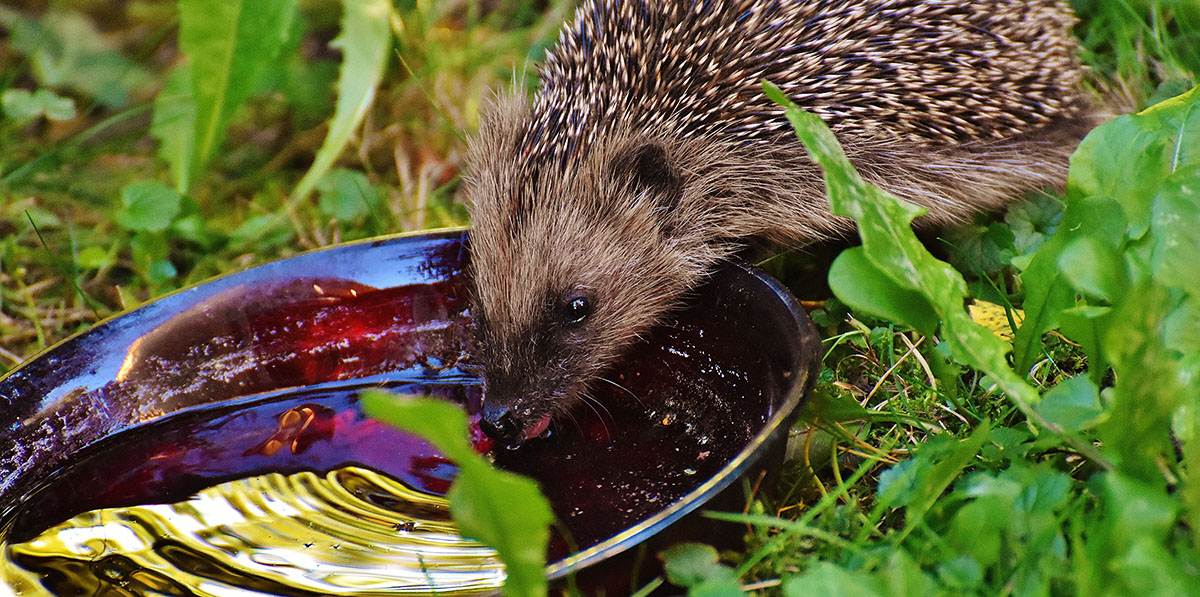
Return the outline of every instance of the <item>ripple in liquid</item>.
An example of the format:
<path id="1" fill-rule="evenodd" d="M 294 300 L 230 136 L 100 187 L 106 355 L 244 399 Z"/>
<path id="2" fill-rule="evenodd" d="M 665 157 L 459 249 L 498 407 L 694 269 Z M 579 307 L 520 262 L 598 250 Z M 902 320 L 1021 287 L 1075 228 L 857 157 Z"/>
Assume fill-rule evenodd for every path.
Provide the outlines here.
<path id="1" fill-rule="evenodd" d="M 346 467 L 321 476 L 307 471 L 288 475 L 272 473 L 220 484 L 178 503 L 92 510 L 52 527 L 30 541 L 4 546 L 0 576 L 19 595 L 281 595 L 474 594 L 494 591 L 503 584 L 504 568 L 491 549 L 457 534 L 443 496 L 419 491 L 401 482 L 363 468 Z"/>

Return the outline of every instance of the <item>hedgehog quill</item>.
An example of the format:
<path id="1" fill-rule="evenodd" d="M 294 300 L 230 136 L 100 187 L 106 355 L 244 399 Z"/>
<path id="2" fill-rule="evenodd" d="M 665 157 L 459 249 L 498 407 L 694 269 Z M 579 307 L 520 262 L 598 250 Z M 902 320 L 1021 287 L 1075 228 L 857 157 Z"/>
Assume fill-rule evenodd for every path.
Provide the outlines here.
<path id="1" fill-rule="evenodd" d="M 532 100 L 503 96 L 487 111 L 469 148 L 467 185 L 471 201 L 475 361 L 484 377 L 483 429 L 510 446 L 540 434 L 554 417 L 581 401 L 601 371 L 706 277 L 708 271 L 752 240 L 793 247 L 844 233 L 853 224 L 830 214 L 819 171 L 795 137 L 782 112 L 761 93 L 764 79 L 828 123 L 865 179 L 929 211 L 922 224 L 951 224 L 979 211 L 995 209 L 1029 191 L 1063 186 L 1070 154 L 1096 118 L 1081 88 L 1082 70 L 1070 29 L 1075 21 L 1066 3 L 1047 0 L 748 0 L 646 1 L 588 0 L 581 5 L 540 68 L 540 90 Z"/>

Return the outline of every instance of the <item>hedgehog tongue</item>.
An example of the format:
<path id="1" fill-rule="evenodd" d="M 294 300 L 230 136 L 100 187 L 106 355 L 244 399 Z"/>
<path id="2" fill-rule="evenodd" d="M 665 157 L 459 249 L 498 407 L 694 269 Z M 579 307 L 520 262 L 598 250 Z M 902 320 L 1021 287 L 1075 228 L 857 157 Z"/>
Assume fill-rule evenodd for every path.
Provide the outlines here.
<path id="1" fill-rule="evenodd" d="M 537 437 L 543 434 L 549 426 L 551 419 L 549 415 L 547 415 L 540 419 L 532 426 L 526 429 L 523 435 L 523 440 L 529 440 Z"/>

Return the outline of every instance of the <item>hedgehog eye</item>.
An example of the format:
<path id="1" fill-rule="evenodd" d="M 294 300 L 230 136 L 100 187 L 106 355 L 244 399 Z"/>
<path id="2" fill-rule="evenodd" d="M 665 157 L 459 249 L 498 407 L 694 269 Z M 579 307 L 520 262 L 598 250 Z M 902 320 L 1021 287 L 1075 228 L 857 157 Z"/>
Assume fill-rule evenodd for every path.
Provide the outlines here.
<path id="1" fill-rule="evenodd" d="M 569 325 L 576 325 L 582 323 L 586 318 L 592 314 L 595 306 L 595 300 L 592 293 L 582 290 L 575 290 L 568 294 L 564 299 L 562 306 L 562 321 Z"/>

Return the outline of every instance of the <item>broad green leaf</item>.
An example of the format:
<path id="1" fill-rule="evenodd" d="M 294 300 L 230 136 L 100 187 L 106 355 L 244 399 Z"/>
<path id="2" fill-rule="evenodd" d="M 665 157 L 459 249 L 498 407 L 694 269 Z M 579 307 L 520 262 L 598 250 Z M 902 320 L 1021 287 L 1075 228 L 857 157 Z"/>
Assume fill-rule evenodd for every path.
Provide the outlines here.
<path id="1" fill-rule="evenodd" d="M 800 416 L 807 422 L 836 422 L 870 419 L 878 416 L 882 413 L 866 409 L 854 399 L 835 391 L 827 391 L 828 386 L 819 385 L 812 393 Z"/>
<path id="2" fill-rule="evenodd" d="M 264 214 L 248 218 L 230 234 L 230 245 L 245 250 L 261 250 L 279 246 L 291 240 L 295 234 L 295 230 L 284 220 L 273 214 Z"/>
<path id="3" fill-rule="evenodd" d="M 93 245 L 87 247 L 80 251 L 76 257 L 76 262 L 81 268 L 90 269 L 98 269 L 110 266 L 114 262 L 113 258 L 108 251 L 99 246 Z"/>
<path id="4" fill-rule="evenodd" d="M 296 10 L 296 0 L 180 0 L 180 48 L 189 60 L 191 79 L 191 95 L 195 108 L 194 136 L 195 148 L 192 156 L 190 173 L 193 177 L 203 170 L 220 145 L 231 117 L 253 91 L 264 68 L 274 60 L 288 37 Z"/>
<path id="5" fill-rule="evenodd" d="M 1064 430 L 1079 431 L 1094 425 L 1103 413 L 1099 398 L 1099 388 L 1089 377 L 1080 375 L 1060 382 L 1050 390 L 1036 408 L 1046 419 L 1060 425 Z"/>
<path id="6" fill-rule="evenodd" d="M 1122 116 L 1099 127 L 1086 137 L 1072 157 L 1068 183 L 1069 197 L 1108 196 L 1120 202 L 1125 212 L 1129 228 L 1128 236 L 1132 239 L 1140 238 L 1149 225 L 1151 201 L 1165 178 L 1177 169 L 1200 162 L 1200 86 L 1187 93 L 1154 106 L 1138 114 Z"/>
<path id="7" fill-rule="evenodd" d="M 937 330 L 939 318 L 922 295 L 909 289 L 898 286 L 869 259 L 861 246 L 844 250 L 832 264 L 828 275 L 830 287 L 838 298 L 853 308 L 884 319 L 906 325 L 926 335 L 931 335 Z"/>
<path id="8" fill-rule="evenodd" d="M 1200 256 L 1200 226 L 1197 219 L 1200 214 L 1200 162 L 1182 167 L 1166 179 L 1154 200 L 1151 226 L 1156 242 L 1151 253 L 1151 266 L 1154 277 L 1166 285 L 1179 287 L 1200 299 L 1200 269 L 1197 265 L 1197 260 Z M 1200 121 L 1200 113 L 1195 116 Z"/>
<path id="9" fill-rule="evenodd" d="M 988 436 L 989 428 L 988 424 L 980 424 L 970 436 L 957 444 L 954 450 L 932 466 L 924 476 L 915 496 L 911 499 L 905 512 L 906 522 L 905 535 L 914 528 L 943 493 L 975 458 Z"/>
<path id="10" fill-rule="evenodd" d="M 467 416 L 461 408 L 448 402 L 412 396 L 396 395 L 383 392 L 371 392 L 363 395 L 361 403 L 364 413 L 373 418 L 414 433 L 430 442 L 449 459 L 460 464 L 477 456 L 471 447 L 469 440 Z"/>
<path id="11" fill-rule="evenodd" d="M 545 595 L 547 587 L 544 568 L 549 537 L 548 527 L 553 521 L 553 514 L 535 481 L 521 476 L 495 469 L 474 454 L 472 459 L 460 461 L 460 475 L 448 493 L 452 515 L 463 534 L 481 541 L 496 550 L 506 566 L 507 577 L 504 590 L 506 595 L 519 596 Z M 465 438 L 465 426 L 460 430 Z"/>
<path id="12" fill-rule="evenodd" d="M 1143 483 L 1133 478 L 1117 473 L 1103 473 L 1096 482 L 1102 492 L 1105 524 L 1103 529 L 1096 529 L 1106 533 L 1111 546 L 1128 545 L 1142 536 L 1159 541 L 1166 539 L 1172 530 L 1178 515 L 1178 503 L 1171 499 L 1163 487 Z"/>
<path id="13" fill-rule="evenodd" d="M 1058 265 L 1061 273 L 1075 288 L 1088 297 L 1104 302 L 1111 302 L 1123 296 L 1127 292 L 1130 280 L 1118 247 L 1104 243 L 1095 237 L 1090 235 L 1078 237 L 1067 244 L 1058 258 Z"/>
<path id="14" fill-rule="evenodd" d="M 956 512 L 944 537 L 948 547 L 959 553 L 970 556 L 981 566 L 987 568 L 998 563 L 1005 542 L 1003 532 L 1010 523 L 1011 501 L 1000 497 L 989 496 L 974 501 L 962 507 Z"/>
<path id="15" fill-rule="evenodd" d="M 387 0 L 343 0 L 343 15 L 340 34 L 331 45 L 342 50 L 343 60 L 337 87 L 337 99 L 335 113 L 330 123 L 328 133 L 309 170 L 297 185 L 292 194 L 292 201 L 298 201 L 309 195 L 330 168 L 347 144 L 353 131 L 361 122 L 373 100 L 376 89 L 385 71 L 388 52 L 392 45 L 391 22 L 394 15 L 391 3 Z"/>
<path id="16" fill-rule="evenodd" d="M 983 582 L 983 570 L 973 557 L 962 555 L 944 562 L 938 568 L 938 574 L 941 581 L 950 589 L 959 593 L 966 591 L 976 591 Z"/>
<path id="17" fill-rule="evenodd" d="M 890 593 L 875 579 L 866 574 L 850 572 L 829 562 L 820 562 L 803 573 L 785 580 L 782 585 L 782 594 L 786 597 L 806 597 L 818 595 L 825 597 L 880 597 Z"/>
<path id="18" fill-rule="evenodd" d="M 554 517 L 549 505 L 535 482 L 527 478 L 493 468 L 470 447 L 466 414 L 459 407 L 441 400 L 414 396 L 398 396 L 379 391 L 363 393 L 362 408 L 367 415 L 419 435 L 431 442 L 440 452 L 459 466 L 458 475 L 448 494 L 452 516 L 462 534 L 480 541 L 494 549 L 505 564 L 507 575 L 504 594 L 522 597 L 546 595 L 547 585 L 544 568 L 549 535 L 548 528 Z"/>
<path id="19" fill-rule="evenodd" d="M 121 194 L 122 208 L 114 214 L 114 219 L 125 228 L 136 231 L 160 232 L 166 229 L 180 210 L 182 199 L 178 193 L 157 181 L 137 181 L 124 186 Z"/>
<path id="20" fill-rule="evenodd" d="M 1014 249 L 1018 255 L 1025 255 L 1037 249 L 1053 234 L 1061 222 L 1064 206 L 1058 198 L 1048 195 L 1035 195 L 1027 200 L 1013 205 L 1006 211 L 1004 220 L 1013 237 Z"/>
<path id="21" fill-rule="evenodd" d="M 174 69 L 167 77 L 165 85 L 155 98 L 150 133 L 159 141 L 158 156 L 169 165 L 175 189 L 181 193 L 186 193 L 192 178 L 192 170 L 195 157 L 196 108 L 191 91 L 191 70 L 186 61 Z"/>
<path id="22" fill-rule="evenodd" d="M 712 546 L 696 543 L 682 543 L 671 547 L 661 553 L 667 580 L 677 586 L 687 588 L 689 597 L 710 596 L 740 596 L 744 594 L 732 568 L 720 564 L 717 551 Z"/>
<path id="23" fill-rule="evenodd" d="M 173 263 L 165 259 L 151 262 L 146 271 L 146 276 L 148 281 L 153 284 L 159 285 L 164 284 L 175 278 L 178 274 L 177 270 Z"/>

